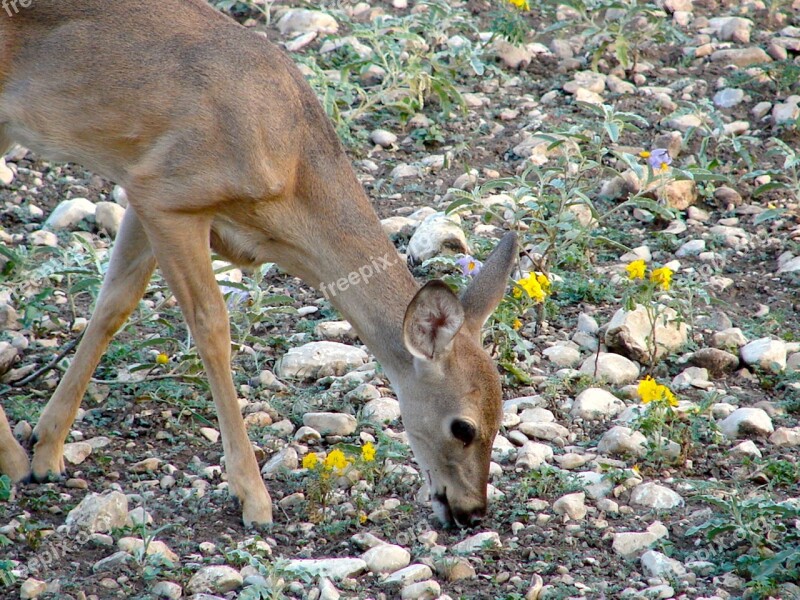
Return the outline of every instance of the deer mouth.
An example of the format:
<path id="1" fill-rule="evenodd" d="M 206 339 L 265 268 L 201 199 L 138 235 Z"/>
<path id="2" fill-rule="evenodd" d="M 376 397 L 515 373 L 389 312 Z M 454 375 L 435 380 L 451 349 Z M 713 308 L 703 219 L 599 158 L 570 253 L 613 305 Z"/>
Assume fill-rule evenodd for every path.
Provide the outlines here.
<path id="1" fill-rule="evenodd" d="M 485 509 L 479 508 L 472 510 L 464 510 L 457 507 L 452 507 L 447 497 L 446 489 L 442 492 L 438 492 L 433 495 L 432 500 L 432 505 L 434 513 L 439 520 L 446 526 L 455 526 L 463 529 L 473 527 L 479 524 L 485 515 Z"/>

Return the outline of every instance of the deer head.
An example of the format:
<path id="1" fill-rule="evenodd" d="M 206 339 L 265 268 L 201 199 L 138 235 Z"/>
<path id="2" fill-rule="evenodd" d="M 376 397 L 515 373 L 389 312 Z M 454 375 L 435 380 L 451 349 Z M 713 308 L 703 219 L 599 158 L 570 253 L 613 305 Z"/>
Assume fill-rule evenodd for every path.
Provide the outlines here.
<path id="1" fill-rule="evenodd" d="M 500 425 L 502 410 L 501 380 L 493 362 L 481 345 L 481 327 L 502 299 L 516 254 L 516 236 L 512 232 L 502 239 L 460 299 L 441 281 L 431 281 L 420 289 L 407 308 L 403 324 L 403 338 L 406 349 L 412 356 L 412 373 L 395 384 L 411 447 L 429 485 L 434 512 L 445 523 L 466 526 L 475 524 L 485 515 L 487 506 L 487 486 L 492 446 Z"/>

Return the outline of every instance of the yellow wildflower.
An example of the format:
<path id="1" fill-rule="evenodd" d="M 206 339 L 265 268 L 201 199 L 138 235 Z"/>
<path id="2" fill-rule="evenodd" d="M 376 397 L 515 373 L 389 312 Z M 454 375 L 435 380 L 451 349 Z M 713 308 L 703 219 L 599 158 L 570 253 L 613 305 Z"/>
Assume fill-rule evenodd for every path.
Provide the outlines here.
<path id="1" fill-rule="evenodd" d="M 363 445 L 361 449 L 361 453 L 362 459 L 366 462 L 374 462 L 376 454 L 376 450 L 374 446 L 371 442 L 367 442 L 367 443 Z"/>
<path id="2" fill-rule="evenodd" d="M 660 285 L 663 290 L 668 290 L 670 289 L 673 272 L 669 267 L 661 267 L 653 271 L 650 276 L 651 281 Z"/>
<path id="3" fill-rule="evenodd" d="M 324 463 L 325 468 L 330 471 L 334 470 L 341 471 L 347 468 L 348 462 L 343 452 L 339 449 L 333 449 L 326 457 Z"/>
<path id="4" fill-rule="evenodd" d="M 642 259 L 633 261 L 626 266 L 629 280 L 643 279 L 645 275 L 646 269 L 646 262 Z"/>
<path id="5" fill-rule="evenodd" d="M 318 458 L 315 452 L 310 452 L 303 458 L 302 463 L 302 467 L 306 469 L 312 469 L 318 464 Z"/>
<path id="6" fill-rule="evenodd" d="M 546 296 L 550 286 L 549 279 L 543 274 L 538 274 L 531 272 L 528 276 L 516 282 L 528 295 L 532 299 L 537 302 L 543 302 Z M 522 294 L 519 288 L 515 288 L 513 294 L 515 298 L 520 298 Z"/>
<path id="7" fill-rule="evenodd" d="M 167 354 L 163 353 L 159 353 L 156 357 L 155 362 L 160 365 L 164 365 L 168 363 L 169 362 L 169 358 Z"/>
<path id="8" fill-rule="evenodd" d="M 529 0 L 506 0 L 511 4 L 520 10 L 530 10 Z"/>
<path id="9" fill-rule="evenodd" d="M 650 157 L 650 155 L 651 155 L 649 151 L 644 150 L 639 153 L 639 156 L 646 159 Z"/>
<path id="10" fill-rule="evenodd" d="M 512 328 L 516 331 L 517 331 L 522 328 L 523 322 L 519 319 L 515 319 L 512 323 Z"/>
<path id="11" fill-rule="evenodd" d="M 640 382 L 637 390 L 642 400 L 642 403 L 647 404 L 651 402 L 665 402 L 674 407 L 678 406 L 677 400 L 674 394 L 667 386 L 658 384 L 652 377 L 648 376 Z"/>
<path id="12" fill-rule="evenodd" d="M 542 289 L 546 294 L 550 292 L 551 283 L 548 277 L 543 273 L 536 273 L 536 280 L 540 285 Z"/>

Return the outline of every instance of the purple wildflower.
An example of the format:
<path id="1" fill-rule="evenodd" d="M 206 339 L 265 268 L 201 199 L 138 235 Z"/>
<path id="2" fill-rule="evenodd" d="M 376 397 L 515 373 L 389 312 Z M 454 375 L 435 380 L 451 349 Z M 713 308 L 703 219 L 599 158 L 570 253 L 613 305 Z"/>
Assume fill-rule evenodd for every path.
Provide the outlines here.
<path id="1" fill-rule="evenodd" d="M 464 276 L 473 277 L 479 273 L 482 266 L 482 263 L 470 255 L 467 255 L 456 260 L 456 264 L 460 267 Z"/>
<path id="2" fill-rule="evenodd" d="M 656 148 L 651 151 L 649 156 L 647 159 L 649 164 L 653 170 L 665 170 L 672 163 L 672 159 L 667 149 L 661 148 Z"/>

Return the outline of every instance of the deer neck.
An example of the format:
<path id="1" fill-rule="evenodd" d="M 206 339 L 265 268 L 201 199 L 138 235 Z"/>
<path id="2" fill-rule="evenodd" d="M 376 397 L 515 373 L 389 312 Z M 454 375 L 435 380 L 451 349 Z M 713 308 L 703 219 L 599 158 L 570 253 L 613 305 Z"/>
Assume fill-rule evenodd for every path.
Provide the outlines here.
<path id="1" fill-rule="evenodd" d="M 403 322 L 406 309 L 419 288 L 406 264 L 384 232 L 379 220 L 357 180 L 351 175 L 352 181 L 336 187 L 338 193 L 347 193 L 348 201 L 333 200 L 329 194 L 324 201 L 317 201 L 318 196 L 306 197 L 299 230 L 284 222 L 283 232 L 288 234 L 288 251 L 277 262 L 318 290 L 350 323 L 393 381 L 405 376 L 412 367 L 413 361 L 403 342 Z M 348 179 L 340 172 L 338 180 Z M 292 214 L 291 210 L 281 214 Z"/>

